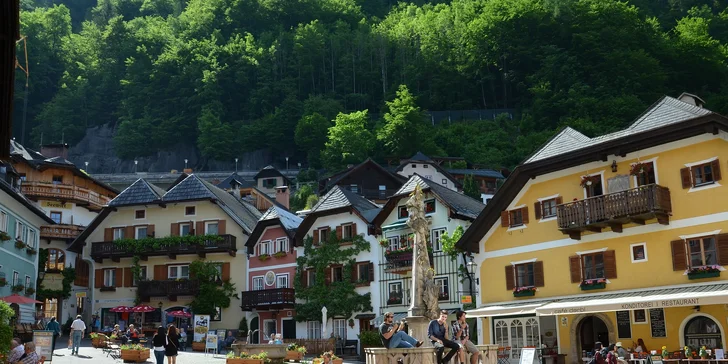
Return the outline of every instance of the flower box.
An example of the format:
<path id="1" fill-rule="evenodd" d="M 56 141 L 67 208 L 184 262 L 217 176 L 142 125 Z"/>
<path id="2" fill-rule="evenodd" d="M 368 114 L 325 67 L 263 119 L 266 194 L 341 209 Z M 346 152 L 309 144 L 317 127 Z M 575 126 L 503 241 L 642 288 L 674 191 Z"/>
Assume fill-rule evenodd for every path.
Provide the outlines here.
<path id="1" fill-rule="evenodd" d="M 26 245 L 23 241 L 19 240 L 16 240 L 15 243 L 15 247 L 18 249 L 22 249 L 26 247 Z"/>
<path id="2" fill-rule="evenodd" d="M 150 357 L 150 349 L 135 350 L 133 349 L 121 349 L 120 351 L 121 359 L 126 362 L 126 361 L 137 362 L 137 363 L 146 362 Z"/>
<path id="3" fill-rule="evenodd" d="M 284 360 L 289 361 L 287 360 L 299 361 L 303 359 L 303 353 L 298 351 L 293 351 L 287 350 L 286 352 L 286 356 Z"/>
<path id="4" fill-rule="evenodd" d="M 585 291 L 590 290 L 602 289 L 606 288 L 606 282 L 600 282 L 602 283 L 582 284 L 580 286 L 581 290 Z"/>
<path id="5" fill-rule="evenodd" d="M 535 294 L 535 290 L 525 289 L 527 290 L 515 291 L 513 292 L 513 296 L 516 297 L 521 297 L 534 296 Z"/>
<path id="6" fill-rule="evenodd" d="M 205 351 L 206 342 L 193 342 L 192 345 L 192 350 L 194 351 L 198 351 L 200 352 Z"/>
<path id="7" fill-rule="evenodd" d="M 7 281 L 6 278 L 0 278 L 0 287 L 3 287 L 7 285 Z"/>
<path id="8" fill-rule="evenodd" d="M 31 247 L 27 247 L 26 249 L 26 253 L 29 255 L 33 255 L 37 254 L 37 250 Z"/>
<path id="9" fill-rule="evenodd" d="M 687 274 L 690 280 L 699 279 L 718 277 L 720 276 L 720 271 L 715 270 L 717 271 L 709 271 L 691 272 Z"/>
<path id="10" fill-rule="evenodd" d="M 264 364 L 264 360 L 262 359 L 251 359 L 231 358 L 227 358 L 226 360 L 226 364 Z"/>

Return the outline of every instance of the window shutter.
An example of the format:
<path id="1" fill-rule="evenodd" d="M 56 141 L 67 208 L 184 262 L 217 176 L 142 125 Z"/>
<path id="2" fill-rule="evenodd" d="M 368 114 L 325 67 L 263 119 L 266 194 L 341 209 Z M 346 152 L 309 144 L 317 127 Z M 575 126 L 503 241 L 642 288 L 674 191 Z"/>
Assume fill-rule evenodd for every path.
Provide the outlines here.
<path id="1" fill-rule="evenodd" d="M 513 290 L 515 287 L 515 282 L 514 269 L 513 265 L 508 265 L 506 266 L 505 267 L 506 289 L 509 290 Z"/>
<path id="2" fill-rule="evenodd" d="M 336 225 L 336 233 L 337 239 L 341 240 L 343 235 L 342 234 L 342 225 L 338 225 L 337 227 Z"/>
<path id="3" fill-rule="evenodd" d="M 505 210 L 501 212 L 501 226 L 504 227 L 508 227 L 510 226 L 509 217 L 509 211 L 507 210 Z"/>
<path id="4" fill-rule="evenodd" d="M 121 268 L 116 268 L 115 275 L 115 287 L 122 287 L 123 285 L 123 269 Z"/>
<path id="5" fill-rule="evenodd" d="M 357 225 L 356 223 L 352 223 L 352 237 L 357 235 Z"/>
<path id="6" fill-rule="evenodd" d="M 712 160 L 711 165 L 713 174 L 713 178 L 715 182 L 721 180 L 721 171 L 720 164 L 718 159 L 717 159 L 713 161 Z"/>
<path id="7" fill-rule="evenodd" d="M 369 281 L 372 282 L 374 281 L 374 264 L 371 262 L 368 263 L 369 269 Z"/>
<path id="8" fill-rule="evenodd" d="M 126 228 L 125 226 L 124 237 L 126 239 L 135 239 L 135 228 L 132 226 L 127 226 Z"/>
<path id="9" fill-rule="evenodd" d="M 542 218 L 542 206 L 540 201 L 538 201 L 534 203 L 534 208 L 535 218 L 538 220 Z"/>
<path id="10" fill-rule="evenodd" d="M 543 261 L 537 261 L 533 263 L 534 265 L 534 285 L 537 287 L 544 287 L 545 285 L 544 280 L 544 276 Z"/>
<path id="11" fill-rule="evenodd" d="M 133 276 L 131 268 L 123 268 L 123 286 L 126 287 L 132 287 Z"/>
<path id="12" fill-rule="evenodd" d="M 556 198 L 556 204 L 558 205 L 563 204 L 563 197 L 559 196 L 557 197 Z"/>
<path id="13" fill-rule="evenodd" d="M 358 270 L 361 265 L 366 264 L 364 263 L 356 263 L 352 265 L 352 266 L 350 278 L 350 282 L 352 283 L 356 283 L 358 279 Z"/>
<path id="14" fill-rule="evenodd" d="M 683 271 L 687 269 L 687 259 L 685 243 L 683 240 L 675 240 L 671 242 L 671 246 L 673 263 L 673 271 Z"/>
<path id="15" fill-rule="evenodd" d="M 325 269 L 325 285 L 330 285 L 332 280 L 332 267 L 330 266 L 326 268 Z"/>
<path id="16" fill-rule="evenodd" d="M 194 221 L 190 220 L 189 222 L 190 226 L 190 230 L 189 235 L 196 235 L 196 232 L 195 225 Z"/>
<path id="17" fill-rule="evenodd" d="M 155 225 L 151 224 L 153 225 L 147 225 L 147 235 L 150 237 L 155 237 Z"/>
<path id="18" fill-rule="evenodd" d="M 680 168 L 680 172 L 682 183 L 682 188 L 684 189 L 691 188 L 692 186 L 691 177 L 691 173 L 689 168 L 682 168 L 681 170 Z"/>
<path id="19" fill-rule="evenodd" d="M 104 231 L 104 241 L 113 241 L 113 229 L 111 228 L 105 228 Z"/>
<path id="20" fill-rule="evenodd" d="M 223 263 L 222 266 L 222 277 L 221 277 L 223 281 L 226 281 L 230 279 L 230 263 Z"/>
<path id="21" fill-rule="evenodd" d="M 103 282 L 104 277 L 104 273 L 103 269 L 96 269 L 95 272 L 94 287 L 96 288 L 100 288 L 104 287 Z"/>
<path id="22" fill-rule="evenodd" d="M 171 223 L 170 229 L 171 231 L 170 236 L 179 236 L 179 231 L 180 233 L 179 227 L 179 223 Z"/>
<path id="23" fill-rule="evenodd" d="M 525 206 L 521 208 L 522 214 L 522 218 L 523 224 L 528 224 L 529 222 L 529 215 L 527 206 Z"/>
<path id="24" fill-rule="evenodd" d="M 574 283 L 581 283 L 581 261 L 580 256 L 577 255 L 569 257 L 570 271 L 571 282 Z"/>
<path id="25" fill-rule="evenodd" d="M 195 232 L 196 233 L 192 235 L 205 235 L 205 222 L 203 221 L 198 221 L 199 222 L 196 222 Z"/>
<path id="26" fill-rule="evenodd" d="M 605 278 L 609 279 L 613 279 L 617 278 L 616 261 L 615 250 L 608 250 L 603 253 L 604 260 Z"/>
<path id="27" fill-rule="evenodd" d="M 218 234 L 221 235 L 225 235 L 226 233 L 226 220 L 218 220 Z"/>
<path id="28" fill-rule="evenodd" d="M 155 265 L 154 268 L 154 280 L 167 280 L 168 278 L 168 273 L 167 266 L 165 265 Z"/>
<path id="29" fill-rule="evenodd" d="M 728 265 L 728 234 L 721 234 L 717 236 L 717 243 L 718 259 L 719 265 Z"/>
<path id="30" fill-rule="evenodd" d="M 314 230 L 313 233 L 313 244 L 316 245 L 319 243 L 319 234 L 320 234 L 319 230 Z"/>
<path id="31" fill-rule="evenodd" d="M 308 287 L 308 270 L 302 270 L 300 280 L 302 287 Z"/>

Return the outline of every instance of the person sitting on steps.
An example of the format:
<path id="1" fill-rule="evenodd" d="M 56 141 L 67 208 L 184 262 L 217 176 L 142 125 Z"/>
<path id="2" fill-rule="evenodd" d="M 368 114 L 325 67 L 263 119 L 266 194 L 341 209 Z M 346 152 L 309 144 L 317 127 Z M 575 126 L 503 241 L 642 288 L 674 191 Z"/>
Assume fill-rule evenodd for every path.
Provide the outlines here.
<path id="1" fill-rule="evenodd" d="M 440 312 L 440 317 L 436 320 L 431 321 L 428 327 L 428 336 L 436 349 L 437 361 L 438 364 L 444 364 L 449 362 L 461 349 L 460 345 L 446 338 L 447 330 L 445 324 L 447 320 L 448 313 L 445 309 Z M 450 348 L 450 350 L 447 355 L 443 358 L 443 355 L 445 347 Z"/>
<path id="2" fill-rule="evenodd" d="M 404 325 L 403 323 L 395 324 L 393 322 L 393 312 L 385 312 L 384 321 L 379 328 L 379 332 L 382 343 L 385 348 L 407 348 L 420 347 L 424 342 L 419 341 L 402 331 Z"/>

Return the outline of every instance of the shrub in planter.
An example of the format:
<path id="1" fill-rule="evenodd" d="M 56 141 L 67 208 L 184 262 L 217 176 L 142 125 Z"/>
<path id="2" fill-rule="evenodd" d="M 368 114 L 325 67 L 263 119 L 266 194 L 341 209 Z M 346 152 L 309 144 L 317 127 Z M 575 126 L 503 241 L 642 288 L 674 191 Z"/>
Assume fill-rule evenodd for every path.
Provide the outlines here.
<path id="1" fill-rule="evenodd" d="M 268 359 L 267 352 L 262 352 L 258 354 L 249 354 L 245 352 L 241 352 L 239 356 L 235 356 L 234 352 L 228 352 L 226 359 L 226 364 L 263 364 L 271 361 Z"/>
<path id="2" fill-rule="evenodd" d="M 192 343 L 192 350 L 195 351 L 205 351 L 205 345 L 206 345 L 205 341 L 196 341 Z"/>
<path id="3" fill-rule="evenodd" d="M 138 362 L 145 362 L 150 356 L 150 349 L 146 348 L 139 344 L 129 344 L 127 345 L 122 345 L 120 352 L 121 359 L 125 361 Z"/>
<path id="4" fill-rule="evenodd" d="M 285 360 L 302 360 L 307 351 L 305 347 L 304 346 L 300 346 L 294 343 L 288 345 Z"/>
<path id="5" fill-rule="evenodd" d="M 8 241 L 11 240 L 11 236 L 6 232 L 2 231 L 0 231 L 0 242 Z"/>

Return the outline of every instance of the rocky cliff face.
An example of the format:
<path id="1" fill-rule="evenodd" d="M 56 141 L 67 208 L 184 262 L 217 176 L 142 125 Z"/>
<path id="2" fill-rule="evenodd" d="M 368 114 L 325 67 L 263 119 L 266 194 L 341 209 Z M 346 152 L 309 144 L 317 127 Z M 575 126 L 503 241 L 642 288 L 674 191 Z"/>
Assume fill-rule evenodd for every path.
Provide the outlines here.
<path id="1" fill-rule="evenodd" d="M 135 172 L 134 160 L 122 160 L 115 155 L 113 148 L 113 140 L 114 130 L 109 124 L 88 129 L 84 138 L 76 145 L 70 148 L 68 159 L 84 170 L 88 161 L 88 171 L 93 174 L 112 173 L 131 173 Z M 203 160 L 199 154 L 196 146 L 192 145 L 181 144 L 168 151 L 161 151 L 150 157 L 137 158 L 136 172 L 168 172 L 172 170 L 182 171 L 185 166 L 184 160 L 188 159 L 187 167 L 196 170 L 235 170 L 235 160 L 227 161 Z M 237 169 L 258 170 L 274 162 L 270 152 L 266 150 L 260 150 L 255 152 L 241 153 Z"/>

